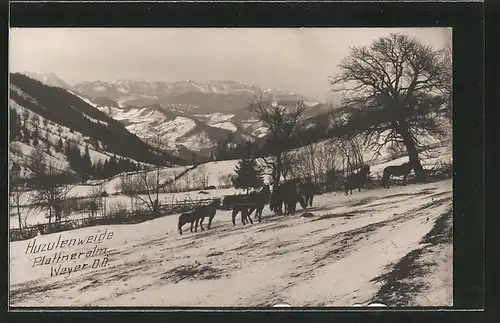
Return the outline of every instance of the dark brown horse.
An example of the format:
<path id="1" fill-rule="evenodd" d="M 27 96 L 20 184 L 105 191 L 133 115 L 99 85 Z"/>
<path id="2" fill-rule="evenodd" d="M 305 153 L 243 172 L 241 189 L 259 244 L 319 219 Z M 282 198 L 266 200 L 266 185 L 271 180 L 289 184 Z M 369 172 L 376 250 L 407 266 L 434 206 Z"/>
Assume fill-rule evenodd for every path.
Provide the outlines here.
<path id="1" fill-rule="evenodd" d="M 283 204 L 285 208 L 284 215 L 293 215 L 296 210 L 296 204 L 299 203 L 304 210 L 306 207 L 305 200 L 299 193 L 299 183 L 300 183 L 298 179 L 292 179 L 277 186 L 271 195 L 271 199 L 270 206 L 271 210 L 276 214 L 283 214 Z"/>
<path id="2" fill-rule="evenodd" d="M 261 190 L 261 191 L 257 193 L 253 193 L 255 197 L 251 198 L 255 201 L 255 219 L 261 222 L 262 214 L 262 212 L 266 203 L 268 203 L 270 198 L 270 194 L 271 194 L 269 185 L 265 185 Z M 253 211 L 254 210 L 250 210 L 250 215 Z"/>
<path id="3" fill-rule="evenodd" d="M 407 162 L 400 165 L 386 167 L 383 171 L 383 177 L 382 179 L 383 187 L 389 188 L 389 181 L 391 176 L 403 176 L 403 186 L 404 184 L 405 186 L 407 177 L 413 168 L 412 164 L 411 162 Z"/>
<path id="4" fill-rule="evenodd" d="M 228 195 L 223 198 L 222 207 L 222 209 L 226 210 L 230 210 L 233 209 L 234 205 L 238 204 L 245 200 L 248 195 L 246 194 L 240 194 L 238 195 Z"/>
<path id="5" fill-rule="evenodd" d="M 209 221 L 207 229 L 210 229 L 212 222 L 217 210 L 220 205 L 220 199 L 214 199 L 209 205 L 201 206 L 190 212 L 181 214 L 178 221 L 178 230 L 182 236 L 182 226 L 186 224 L 186 223 L 190 223 L 190 231 L 193 232 L 193 226 L 195 223 L 195 232 L 197 232 L 198 223 L 202 231 L 204 231 L 202 224 L 205 218 L 208 217 Z"/>
<path id="6" fill-rule="evenodd" d="M 308 178 L 303 182 L 299 183 L 298 188 L 298 193 L 304 200 L 304 204 L 306 208 L 309 207 L 307 206 L 312 207 L 313 200 L 316 189 L 315 185 L 312 182 L 310 178 Z"/>
<path id="7" fill-rule="evenodd" d="M 359 172 L 349 175 L 345 178 L 345 183 L 344 181 L 345 189 L 345 194 L 348 195 L 350 191 L 351 195 L 352 194 L 352 190 L 356 188 L 358 188 L 359 193 L 360 192 L 362 187 L 365 187 L 367 183 L 369 180 L 370 169 L 369 165 L 364 165 Z"/>
<path id="8" fill-rule="evenodd" d="M 270 193 L 269 185 L 265 185 L 260 192 L 253 192 L 238 201 L 233 205 L 232 220 L 233 225 L 235 225 L 235 220 L 238 213 L 241 212 L 242 215 L 241 220 L 243 225 L 245 225 L 247 221 L 253 224 L 253 222 L 251 218 L 251 214 L 256 211 L 255 215 L 255 219 L 261 222 L 262 212 L 265 205 L 268 202 Z"/>

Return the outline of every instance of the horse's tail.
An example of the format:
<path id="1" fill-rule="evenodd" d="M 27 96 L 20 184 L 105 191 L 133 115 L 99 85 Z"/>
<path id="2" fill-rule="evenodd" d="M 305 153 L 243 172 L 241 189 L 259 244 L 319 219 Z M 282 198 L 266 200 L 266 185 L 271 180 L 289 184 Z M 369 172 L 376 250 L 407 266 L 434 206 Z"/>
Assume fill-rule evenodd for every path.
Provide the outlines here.
<path id="1" fill-rule="evenodd" d="M 274 192 L 270 194 L 269 201 L 269 207 L 270 211 L 274 212 L 275 205 L 276 203 L 275 198 L 276 200 L 275 192 Z"/>
<path id="2" fill-rule="evenodd" d="M 390 177 L 390 173 L 388 168 L 386 168 L 383 170 L 382 183 L 383 187 L 387 187 L 389 178 Z"/>
<path id="3" fill-rule="evenodd" d="M 299 196 L 299 202 L 302 208 L 305 209 L 307 208 L 307 203 L 304 197 L 303 196 Z"/>

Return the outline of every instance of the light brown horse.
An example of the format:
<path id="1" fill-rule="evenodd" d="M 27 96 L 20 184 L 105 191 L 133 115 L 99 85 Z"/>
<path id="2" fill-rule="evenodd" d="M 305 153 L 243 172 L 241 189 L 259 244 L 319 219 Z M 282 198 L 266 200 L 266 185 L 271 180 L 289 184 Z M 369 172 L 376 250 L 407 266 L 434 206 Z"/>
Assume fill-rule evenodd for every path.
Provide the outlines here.
<path id="1" fill-rule="evenodd" d="M 349 175 L 345 178 L 345 194 L 348 195 L 350 191 L 351 195 L 352 194 L 352 190 L 356 188 L 358 188 L 359 193 L 360 192 L 362 187 L 366 187 L 365 186 L 369 179 L 370 170 L 370 166 L 368 165 L 364 165 L 359 172 Z"/>
<path id="2" fill-rule="evenodd" d="M 389 181 L 391 176 L 403 176 L 403 185 L 407 184 L 406 183 L 406 180 L 408 175 L 413 168 L 412 164 L 411 162 L 407 162 L 400 165 L 386 167 L 383 171 L 383 176 L 382 181 L 383 187 L 389 188 Z"/>
<path id="3" fill-rule="evenodd" d="M 190 231 L 193 232 L 193 224 L 195 227 L 195 232 L 197 232 L 198 223 L 202 231 L 205 231 L 202 224 L 205 217 L 209 217 L 208 229 L 210 229 L 212 222 L 217 210 L 220 206 L 220 199 L 214 199 L 209 205 L 201 206 L 190 212 L 181 214 L 178 221 L 178 230 L 182 236 L 182 226 L 187 223 L 190 223 Z"/>

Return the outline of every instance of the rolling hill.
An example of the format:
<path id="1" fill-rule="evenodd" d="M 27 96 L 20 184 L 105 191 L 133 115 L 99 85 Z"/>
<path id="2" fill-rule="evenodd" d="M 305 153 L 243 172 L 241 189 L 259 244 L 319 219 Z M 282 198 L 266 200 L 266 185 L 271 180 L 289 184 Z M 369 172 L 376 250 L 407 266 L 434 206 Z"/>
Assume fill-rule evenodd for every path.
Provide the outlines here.
<path id="1" fill-rule="evenodd" d="M 34 138 L 45 141 L 47 146 L 45 152 L 49 154 L 56 154 L 50 147 L 55 147 L 60 139 L 63 143 L 69 140 L 73 141 L 83 149 L 88 146 L 95 162 L 97 159 L 106 160 L 115 155 L 142 164 L 159 164 L 163 165 L 184 164 L 184 160 L 166 153 L 160 153 L 155 149 L 135 135 L 128 131 L 122 123 L 108 116 L 69 91 L 58 87 L 48 86 L 25 75 L 16 73 L 10 75 L 10 110 L 16 112 L 20 117 L 33 138 L 24 143 L 19 142 L 13 144 L 19 158 L 35 149 L 33 142 Z M 59 154 L 56 159 L 65 159 Z"/>

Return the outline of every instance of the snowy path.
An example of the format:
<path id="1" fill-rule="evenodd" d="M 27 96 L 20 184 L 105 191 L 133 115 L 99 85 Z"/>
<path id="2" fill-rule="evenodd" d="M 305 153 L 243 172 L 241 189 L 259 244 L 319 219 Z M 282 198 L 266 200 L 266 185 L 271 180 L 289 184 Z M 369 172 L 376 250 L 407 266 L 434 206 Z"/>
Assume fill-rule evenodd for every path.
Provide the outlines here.
<path id="1" fill-rule="evenodd" d="M 362 191 L 349 196 L 326 194 L 315 197 L 314 207 L 309 210 L 314 217 L 301 217 L 302 211 L 291 217 L 272 217 L 266 205 L 262 223 L 244 226 L 238 220 L 236 228 L 230 223 L 230 212 L 218 211 L 211 230 L 190 234 L 187 224 L 181 237 L 176 229 L 177 216 L 169 216 L 138 224 L 94 227 L 36 237 L 36 244 L 48 243 L 59 239 L 82 238 L 104 232 L 113 232 L 113 238 L 99 243 L 99 248 L 108 248 L 109 266 L 97 269 L 87 268 L 70 274 L 51 277 L 51 267 L 58 268 L 61 263 L 33 267 L 34 258 L 43 255 L 50 257 L 55 251 L 49 251 L 25 255 L 26 246 L 34 240 L 10 242 L 10 306 L 270 306 L 281 301 L 297 306 L 350 306 L 356 303 L 365 303 L 375 298 L 385 283 L 374 279 L 387 272 L 411 251 L 421 248 L 420 242 L 433 228 L 435 220 L 452 208 L 452 180 L 433 183 Z M 440 248 L 423 254 L 429 265 L 434 265 L 433 274 L 419 277 L 424 296 L 417 289 L 411 297 L 411 305 L 451 305 L 451 284 L 440 283 L 431 288 L 427 284 L 436 282 L 436 277 L 444 277 L 451 281 L 451 249 Z M 60 249 L 56 251 L 84 253 L 96 244 Z M 63 262 L 62 267 L 94 261 L 95 257 Z"/>

